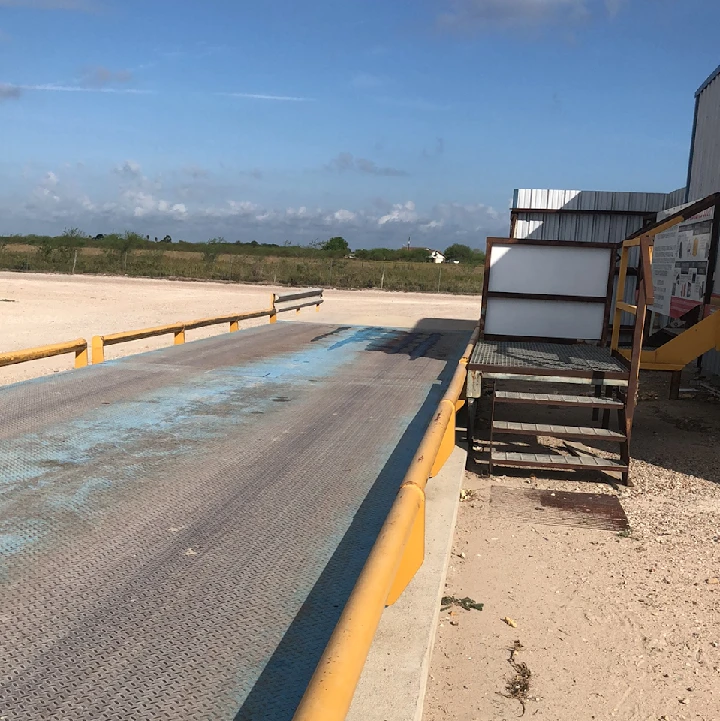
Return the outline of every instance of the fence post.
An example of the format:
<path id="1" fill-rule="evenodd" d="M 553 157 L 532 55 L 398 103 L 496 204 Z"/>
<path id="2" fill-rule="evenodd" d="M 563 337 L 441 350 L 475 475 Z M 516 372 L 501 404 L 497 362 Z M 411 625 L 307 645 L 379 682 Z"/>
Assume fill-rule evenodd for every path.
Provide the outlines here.
<path id="1" fill-rule="evenodd" d="M 104 362 L 104 340 L 102 336 L 94 336 L 92 339 L 92 364 L 96 364 Z"/>
<path id="2" fill-rule="evenodd" d="M 78 254 L 78 250 L 76 249 L 75 248 L 73 262 L 71 274 L 74 274 L 76 266 Z"/>
<path id="3" fill-rule="evenodd" d="M 277 310 L 275 304 L 275 299 L 276 297 L 274 293 L 271 296 L 271 313 L 268 321 L 272 324 L 277 322 Z"/>
<path id="4" fill-rule="evenodd" d="M 185 344 L 185 328 L 183 327 L 179 330 L 174 332 L 174 345 Z"/>

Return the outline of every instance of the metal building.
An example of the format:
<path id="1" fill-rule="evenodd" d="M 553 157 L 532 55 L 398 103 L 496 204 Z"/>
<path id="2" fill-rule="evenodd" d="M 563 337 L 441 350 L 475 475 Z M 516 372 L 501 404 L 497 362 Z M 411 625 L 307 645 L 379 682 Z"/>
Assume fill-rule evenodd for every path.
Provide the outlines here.
<path id="1" fill-rule="evenodd" d="M 685 187 L 669 193 L 612 192 L 542 189 L 515 189 L 511 212 L 510 237 L 544 240 L 560 240 L 594 242 L 620 243 L 644 225 L 655 221 L 659 212 L 678 205 L 684 201 Z M 633 277 L 628 277 L 623 301 L 634 303 L 635 286 Z M 630 259 L 631 268 L 638 265 L 637 249 L 633 249 Z M 629 325 L 634 321 L 628 314 L 624 314 L 622 324 Z"/>
<path id="2" fill-rule="evenodd" d="M 688 170 L 686 201 L 692 202 L 720 190 L 720 67 L 718 67 L 699 88 L 695 95 L 695 111 Z M 720 374 L 720 353 L 714 351 L 703 355 L 702 366 L 704 372 Z M 713 291 L 713 296 L 720 294 L 720 278 L 716 269 L 715 285 Z"/>
<path id="3" fill-rule="evenodd" d="M 695 96 L 695 112 L 688 171 L 686 202 L 691 202 L 720 190 L 720 67 L 700 86 Z"/>

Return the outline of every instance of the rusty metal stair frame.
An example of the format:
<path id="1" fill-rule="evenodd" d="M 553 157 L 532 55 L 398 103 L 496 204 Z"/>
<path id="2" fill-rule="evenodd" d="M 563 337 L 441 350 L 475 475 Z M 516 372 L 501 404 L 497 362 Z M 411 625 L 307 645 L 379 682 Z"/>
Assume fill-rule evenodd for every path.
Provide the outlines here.
<path id="1" fill-rule="evenodd" d="M 624 434 L 602 428 L 539 423 L 528 423 L 508 421 L 493 421 L 493 430 L 495 434 L 531 435 L 540 436 L 547 436 L 557 438 L 568 439 L 623 442 L 627 439 Z"/>
<path id="2" fill-rule="evenodd" d="M 553 393 L 528 393 L 498 390 L 495 383 L 492 396 L 492 413 L 490 427 L 490 442 L 489 469 L 491 474 L 494 466 L 545 468 L 560 470 L 585 470 L 604 471 L 620 473 L 624 484 L 629 485 L 629 442 L 625 431 L 627 427 L 625 420 L 626 395 L 613 396 L 614 388 L 606 388 L 607 395 L 582 396 Z M 565 456 L 554 453 L 519 453 L 495 450 L 495 439 L 498 434 L 544 436 L 565 439 L 589 440 L 620 443 L 620 461 L 585 453 L 575 456 Z M 495 419 L 496 405 L 533 405 L 560 408 L 579 408 L 592 409 L 594 414 L 603 408 L 603 427 L 570 426 L 548 423 L 526 423 L 510 421 L 499 421 Z M 619 433 L 608 429 L 611 410 L 617 410 Z"/>
<path id="3" fill-rule="evenodd" d="M 495 395 L 496 402 L 511 404 L 527 404 L 557 406 L 576 406 L 592 408 L 616 409 L 623 406 L 621 402 L 609 397 L 575 396 L 564 394 L 550 394 L 497 391 Z"/>
<path id="4" fill-rule="evenodd" d="M 581 470 L 608 471 L 626 474 L 625 466 L 617 461 L 597 456 L 588 455 L 574 456 L 564 456 L 556 454 L 541 454 L 492 451 L 491 455 L 492 461 L 495 465 L 513 467 L 547 468 L 552 469 Z"/>

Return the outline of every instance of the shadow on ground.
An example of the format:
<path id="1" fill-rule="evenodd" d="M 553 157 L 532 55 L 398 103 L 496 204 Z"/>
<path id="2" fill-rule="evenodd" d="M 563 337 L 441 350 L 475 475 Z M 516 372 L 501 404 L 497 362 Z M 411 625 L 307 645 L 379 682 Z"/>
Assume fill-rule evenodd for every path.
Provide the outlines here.
<path id="1" fill-rule="evenodd" d="M 360 327 L 354 336 L 354 342 L 363 337 L 368 341 L 368 349 L 391 353 L 404 353 L 417 358 L 441 358 L 447 361 L 421 408 L 412 421 L 360 507 L 350 527 L 233 721 L 290 721 L 317 665 L 397 493 L 398 488 L 425 432 L 452 377 L 469 338 L 470 331 L 465 329 L 435 332 L 417 331 L 389 331 L 385 329 Z M 325 338 L 339 330 L 316 338 Z"/>
<path id="2" fill-rule="evenodd" d="M 720 483 L 720 400 L 699 390 L 676 401 L 667 400 L 669 393 L 669 373 L 643 372 L 640 379 L 639 401 L 635 415 L 630 451 L 632 459 L 674 472 L 703 478 L 714 483 Z M 496 419 L 521 421 L 531 423 L 560 423 L 566 425 L 599 425 L 592 421 L 589 411 L 515 406 L 498 409 Z M 475 441 L 468 463 L 468 470 L 481 475 L 489 474 L 491 397 L 485 394 L 478 405 L 475 423 Z M 497 475 L 520 478 L 531 477 L 617 485 L 620 479 L 612 475 L 594 471 L 566 471 L 503 467 L 495 470 Z M 568 454 L 577 454 L 583 447 L 593 453 L 593 448 L 574 441 L 557 442 L 552 448 L 531 436 L 516 437 L 503 435 L 494 439 L 510 445 L 502 450 L 535 453 L 550 453 L 558 451 Z M 693 371 L 687 371 L 683 386 L 692 387 Z M 576 386 L 567 393 L 588 393 L 586 386 Z M 618 444 L 604 444 L 598 448 L 614 451 Z M 617 418 L 612 413 L 610 428 L 618 429 Z"/>

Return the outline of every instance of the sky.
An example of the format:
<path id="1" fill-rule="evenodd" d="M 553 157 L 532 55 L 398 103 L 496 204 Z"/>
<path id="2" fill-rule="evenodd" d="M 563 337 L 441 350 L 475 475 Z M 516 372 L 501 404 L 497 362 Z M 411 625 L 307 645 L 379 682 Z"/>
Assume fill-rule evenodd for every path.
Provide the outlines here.
<path id="1" fill-rule="evenodd" d="M 443 249 L 456 241 L 482 249 L 487 235 L 507 235 L 513 189 L 523 187 L 621 191 L 667 192 L 685 185 L 695 90 L 719 63 L 720 3 L 711 0 L 265 0 L 0 0 L 0 233 L 59 233 L 74 226 L 90 234 L 130 231 L 175 239 L 306 243 L 342 234 L 353 248 L 411 245 Z"/>

